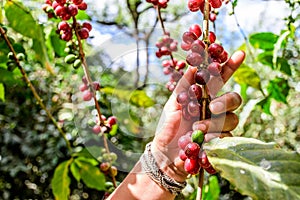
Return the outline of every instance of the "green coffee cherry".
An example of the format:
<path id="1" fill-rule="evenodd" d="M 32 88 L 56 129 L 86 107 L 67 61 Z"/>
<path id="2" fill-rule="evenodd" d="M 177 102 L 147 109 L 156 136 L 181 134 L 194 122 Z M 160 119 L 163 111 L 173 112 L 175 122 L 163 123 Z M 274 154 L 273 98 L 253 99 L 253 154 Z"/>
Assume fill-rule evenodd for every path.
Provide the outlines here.
<path id="1" fill-rule="evenodd" d="M 81 65 L 82 64 L 80 59 L 76 59 L 73 64 L 73 67 L 74 69 L 78 69 Z"/>
<path id="2" fill-rule="evenodd" d="M 8 71 L 13 71 L 17 66 L 15 62 L 13 61 L 9 61 L 6 63 Z"/>
<path id="3" fill-rule="evenodd" d="M 64 60 L 67 64 L 71 64 L 74 63 L 75 59 L 76 61 L 76 55 L 72 54 L 70 54 L 66 56 Z"/>
<path id="4" fill-rule="evenodd" d="M 202 143 L 204 140 L 204 133 L 200 130 L 197 130 L 193 131 L 191 138 L 192 138 L 192 142 L 194 142 L 198 144 L 202 144 Z"/>
<path id="5" fill-rule="evenodd" d="M 25 55 L 22 53 L 18 53 L 17 56 L 18 60 L 21 61 L 25 60 Z"/>
<path id="6" fill-rule="evenodd" d="M 64 50 L 65 53 L 70 53 L 71 51 L 72 50 L 68 47 L 67 46 Z"/>
<path id="7" fill-rule="evenodd" d="M 14 57 L 13 52 L 9 52 L 7 55 L 7 58 L 11 60 L 14 60 Z"/>

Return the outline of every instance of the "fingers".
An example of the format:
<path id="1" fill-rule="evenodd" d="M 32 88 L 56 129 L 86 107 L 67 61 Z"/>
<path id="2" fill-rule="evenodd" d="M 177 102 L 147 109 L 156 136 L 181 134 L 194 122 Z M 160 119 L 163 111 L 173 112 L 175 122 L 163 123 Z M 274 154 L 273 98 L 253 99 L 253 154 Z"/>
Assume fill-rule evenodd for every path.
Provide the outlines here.
<path id="1" fill-rule="evenodd" d="M 232 111 L 236 109 L 241 105 L 242 101 L 240 95 L 234 92 L 229 92 L 215 99 L 210 102 L 209 107 L 210 111 L 214 114 L 219 114 L 224 113 L 230 111 Z"/>
<path id="2" fill-rule="evenodd" d="M 200 130 L 205 133 L 213 133 L 228 132 L 233 130 L 237 126 L 239 121 L 237 116 L 233 113 L 229 112 L 228 113 L 219 115 L 206 120 L 198 121 L 193 124 L 193 130 Z"/>
<path id="3" fill-rule="evenodd" d="M 207 84 L 209 92 L 212 97 L 216 96 L 217 93 L 229 79 L 232 75 L 238 68 L 241 65 L 245 58 L 245 53 L 242 51 L 238 51 L 234 53 L 228 61 L 223 67 L 223 72 L 221 76 L 213 76 Z"/>
<path id="4" fill-rule="evenodd" d="M 187 91 L 191 84 L 192 85 L 194 82 L 194 76 L 197 70 L 197 67 L 195 67 L 189 66 L 189 67 L 186 72 L 185 72 L 183 76 L 178 83 L 174 91 L 177 94 L 183 91 Z"/>

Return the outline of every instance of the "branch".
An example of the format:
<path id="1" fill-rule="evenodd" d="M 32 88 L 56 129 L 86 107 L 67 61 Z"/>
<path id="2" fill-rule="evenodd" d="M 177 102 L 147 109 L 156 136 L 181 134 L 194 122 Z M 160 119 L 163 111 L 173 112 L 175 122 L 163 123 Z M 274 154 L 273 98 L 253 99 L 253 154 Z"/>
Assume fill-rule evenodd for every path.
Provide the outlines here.
<path id="1" fill-rule="evenodd" d="M 66 143 L 66 145 L 70 153 L 72 152 L 72 149 L 69 141 L 66 137 L 66 134 L 58 124 L 56 120 L 43 102 L 42 98 L 40 97 L 35 88 L 28 77 L 27 74 L 21 65 L 19 60 L 13 47 L 6 34 L 5 30 L 1 27 L 0 26 L 0 31 L 1 35 L 5 41 L 10 50 L 13 54 L 13 57 L 15 61 L 17 66 L 21 73 L 26 83 L 32 92 L 34 96 L 38 103 L 41 107 L 45 111 L 47 115 L 55 126 L 59 132 L 61 136 L 62 136 Z"/>

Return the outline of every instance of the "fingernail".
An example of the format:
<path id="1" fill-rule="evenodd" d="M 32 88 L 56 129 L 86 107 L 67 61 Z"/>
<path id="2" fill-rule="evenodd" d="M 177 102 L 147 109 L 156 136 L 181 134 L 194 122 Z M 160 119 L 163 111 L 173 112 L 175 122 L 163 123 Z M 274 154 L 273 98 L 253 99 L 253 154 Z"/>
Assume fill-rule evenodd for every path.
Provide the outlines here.
<path id="1" fill-rule="evenodd" d="M 225 107 L 223 103 L 221 102 L 214 102 L 216 103 L 212 103 L 211 102 L 210 107 L 212 113 L 219 113 L 224 112 Z"/>
<path id="2" fill-rule="evenodd" d="M 193 130 L 200 130 L 204 132 L 206 132 L 206 125 L 202 123 L 197 122 L 193 124 Z"/>

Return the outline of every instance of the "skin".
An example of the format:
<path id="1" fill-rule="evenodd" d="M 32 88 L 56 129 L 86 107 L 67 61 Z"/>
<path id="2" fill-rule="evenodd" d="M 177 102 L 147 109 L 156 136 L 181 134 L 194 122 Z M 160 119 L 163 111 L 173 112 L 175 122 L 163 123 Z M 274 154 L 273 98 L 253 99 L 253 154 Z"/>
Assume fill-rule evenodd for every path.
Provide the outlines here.
<path id="1" fill-rule="evenodd" d="M 204 138 L 206 142 L 216 137 L 231 136 L 230 132 L 238 125 L 238 117 L 232 112 L 239 107 L 242 101 L 240 97 L 237 93 L 230 92 L 216 98 L 218 92 L 242 63 L 245 57 L 245 53 L 237 50 L 223 67 L 223 74 L 218 77 L 212 77 L 207 85 L 209 92 L 213 99 L 208 106 L 211 112 L 216 115 L 214 118 L 200 121 L 185 120 L 182 116 L 181 106 L 176 101 L 177 94 L 188 89 L 190 85 L 194 83 L 194 75 L 198 69 L 194 67 L 189 67 L 173 92 L 165 106 L 158 125 L 151 149 L 152 153 L 155 158 L 157 163 L 162 171 L 177 181 L 182 182 L 186 180 L 187 174 L 183 168 L 184 162 L 180 160 L 178 156 L 179 148 L 177 144 L 178 138 L 191 130 L 200 130 L 207 133 Z M 170 192 L 161 187 L 145 174 L 142 171 L 139 161 L 136 165 L 115 191 L 107 199 L 129 199 L 158 200 L 160 199 L 167 200 L 176 198 Z"/>

